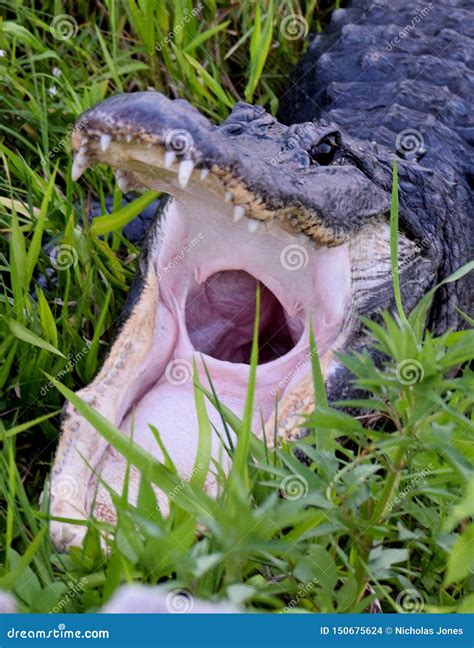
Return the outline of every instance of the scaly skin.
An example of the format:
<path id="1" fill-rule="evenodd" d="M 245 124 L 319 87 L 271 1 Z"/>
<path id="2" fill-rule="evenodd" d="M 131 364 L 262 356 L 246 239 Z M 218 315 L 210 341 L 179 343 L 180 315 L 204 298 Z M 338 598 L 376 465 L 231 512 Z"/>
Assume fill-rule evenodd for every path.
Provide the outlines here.
<path id="1" fill-rule="evenodd" d="M 437 283 L 472 257 L 473 245 L 472 211 L 474 207 L 472 189 L 474 166 L 474 119 L 472 115 L 472 98 L 474 90 L 474 5 L 467 0 L 449 0 L 445 2 L 406 2 L 387 0 L 354 0 L 349 8 L 336 11 L 326 32 L 313 41 L 308 52 L 293 72 L 291 82 L 281 104 L 279 118 L 284 123 L 324 119 L 335 123 L 349 135 L 383 146 L 411 162 L 400 167 L 400 226 L 411 239 L 421 243 L 426 255 L 435 259 L 433 283 Z M 472 299 L 472 278 L 441 290 L 433 312 L 432 325 L 439 330 L 460 323 L 455 306 L 470 310 Z M 388 187 L 388 169 L 383 164 L 384 176 L 381 186 Z"/>
<path id="2" fill-rule="evenodd" d="M 472 94 L 472 68 L 474 56 L 474 10 L 463 0 L 427 5 L 417 2 L 355 0 L 349 9 L 336 11 L 330 28 L 315 40 L 295 72 L 281 106 L 279 122 L 257 106 L 239 103 L 220 127 L 213 124 L 188 103 L 151 92 L 115 96 L 83 114 L 73 135 L 75 158 L 72 175 L 77 178 L 90 164 L 107 163 L 118 169 L 121 187 L 143 185 L 168 191 L 189 191 L 188 183 L 194 170 L 203 170 L 205 188 L 230 198 L 236 207 L 235 217 L 249 219 L 250 232 L 259 221 L 305 237 L 321 249 L 346 246 L 351 260 L 351 298 L 341 332 L 332 350 L 345 351 L 364 348 L 365 338 L 359 315 L 377 318 L 383 309 L 393 309 L 388 230 L 393 157 L 397 154 L 400 192 L 400 232 L 399 267 L 404 308 L 409 312 L 425 292 L 472 258 L 472 216 L 472 119 L 468 99 Z M 159 246 L 161 213 L 150 227 L 137 279 L 128 302 L 124 327 L 96 380 L 80 393 L 118 426 L 126 411 L 123 399 L 133 372 L 138 376 L 155 341 L 152 316 L 160 285 L 152 262 Z M 52 477 L 52 485 L 69 471 L 80 484 L 89 476 L 72 455 L 76 442 L 92 466 L 103 455 L 105 442 L 68 406 Z M 430 327 L 438 332 L 463 323 L 457 308 L 470 311 L 473 292 L 472 278 L 467 277 L 438 291 L 430 316 Z M 282 400 L 276 425 L 279 434 L 293 436 L 295 429 L 294 411 L 310 411 L 314 407 L 311 380 L 304 379 Z M 354 395 L 349 373 L 329 351 L 322 360 L 329 399 L 334 400 Z M 88 516 L 83 503 L 71 504 L 58 498 L 52 500 L 52 513 L 63 517 Z M 63 548 L 81 541 L 76 527 L 53 526 L 54 543 Z M 182 150 L 170 147 L 170 133 L 185 132 L 191 137 Z M 125 370 L 120 354 L 131 339 L 134 345 Z M 413 151 L 404 139 L 409 128 L 417 141 Z M 178 177 L 169 170 L 175 160 L 180 162 Z M 415 19 L 416 28 L 398 36 Z M 114 517 L 104 504 L 104 519 Z M 170 203 L 163 200 L 163 214 Z"/>

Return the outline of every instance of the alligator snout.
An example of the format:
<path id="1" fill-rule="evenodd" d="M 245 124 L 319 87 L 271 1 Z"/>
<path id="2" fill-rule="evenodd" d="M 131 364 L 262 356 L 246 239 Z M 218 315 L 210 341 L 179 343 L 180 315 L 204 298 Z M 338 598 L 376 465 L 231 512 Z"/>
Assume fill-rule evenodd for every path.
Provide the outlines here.
<path id="1" fill-rule="evenodd" d="M 364 148 L 349 139 L 343 145 L 341 133 L 332 124 L 313 122 L 288 127 L 279 123 L 261 107 L 238 102 L 223 125 L 216 126 L 186 101 L 168 99 L 159 93 L 150 91 L 115 96 L 87 112 L 79 119 L 73 134 L 74 161 L 73 175 L 76 180 L 86 169 L 96 163 L 110 164 L 117 169 L 120 185 L 153 186 L 174 193 L 165 172 L 178 161 L 177 182 L 183 190 L 197 171 L 204 177 L 210 172 L 216 190 L 233 198 L 249 218 L 268 223 L 276 220 L 290 231 L 303 234 L 319 244 L 336 245 L 344 242 L 373 219 L 389 212 L 389 194 L 374 183 L 355 162 L 363 156 Z"/>

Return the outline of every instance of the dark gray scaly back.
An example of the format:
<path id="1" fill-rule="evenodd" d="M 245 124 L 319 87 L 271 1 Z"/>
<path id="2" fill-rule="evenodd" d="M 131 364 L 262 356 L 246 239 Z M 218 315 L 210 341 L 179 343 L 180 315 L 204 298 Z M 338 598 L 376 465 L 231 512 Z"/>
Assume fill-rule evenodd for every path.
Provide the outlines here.
<path id="1" fill-rule="evenodd" d="M 354 0 L 348 8 L 335 11 L 331 23 L 322 35 L 316 37 L 292 76 L 292 85 L 282 103 L 281 117 L 294 123 L 320 118 L 330 119 L 354 137 L 371 140 L 410 156 L 412 143 L 423 166 L 439 169 L 447 179 L 456 180 L 458 175 L 473 176 L 474 152 L 474 0 L 414 0 Z M 416 133 L 404 143 L 400 133 L 408 129 L 419 132 L 419 142 Z"/>
<path id="2" fill-rule="evenodd" d="M 400 174 L 401 226 L 421 241 L 424 231 L 433 245 L 425 253 L 441 257 L 435 283 L 473 257 L 474 119 L 474 0 L 353 0 L 347 8 L 335 10 L 329 27 L 312 41 L 308 51 L 292 72 L 290 83 L 281 102 L 279 120 L 288 124 L 316 120 L 326 120 L 334 123 L 350 136 L 380 145 L 400 158 Z M 454 305 L 469 310 L 472 305 L 472 278 L 466 278 L 457 285 L 442 289 L 434 319 L 440 326 L 457 324 Z"/>

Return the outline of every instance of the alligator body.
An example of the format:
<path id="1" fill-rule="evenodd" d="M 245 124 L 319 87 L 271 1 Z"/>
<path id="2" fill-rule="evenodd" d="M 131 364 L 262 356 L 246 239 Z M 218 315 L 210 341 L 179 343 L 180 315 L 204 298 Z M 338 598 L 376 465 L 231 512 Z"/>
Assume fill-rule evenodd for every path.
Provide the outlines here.
<path id="1" fill-rule="evenodd" d="M 184 479 L 191 476 L 198 443 L 191 371 L 195 359 L 202 382 L 208 382 L 200 359 L 202 353 L 221 401 L 241 416 L 245 398 L 257 283 L 261 283 L 260 362 L 257 371 L 255 430 L 258 434 L 261 420 L 283 437 L 297 436 L 302 415 L 314 409 L 308 326 L 312 318 L 329 399 L 351 396 L 350 376 L 333 353 L 364 347 L 365 339 L 359 316 L 377 317 L 381 310 L 394 307 L 390 268 L 389 221 L 393 158 L 397 155 L 400 186 L 399 266 L 404 307 L 409 311 L 428 289 L 470 259 L 472 240 L 473 117 L 469 101 L 473 92 L 474 28 L 473 5 L 462 0 L 435 3 L 355 0 L 349 8 L 336 11 L 325 34 L 317 37 L 293 74 L 277 120 L 260 107 L 238 103 L 224 123 L 217 127 L 184 100 L 171 100 L 154 91 L 114 96 L 83 115 L 73 135 L 75 179 L 92 164 L 105 163 L 115 168 L 120 186 L 145 186 L 169 193 L 148 233 L 138 277 L 130 296 L 125 322 L 97 378 L 79 393 L 88 402 L 155 456 L 162 457 L 148 424 L 155 425 Z M 92 514 L 113 522 L 115 514 L 108 491 L 97 483 L 96 470 L 111 487 L 120 490 L 126 463 L 72 407 L 67 407 L 51 480 L 51 514 L 85 519 Z M 433 329 L 440 330 L 459 324 L 458 308 L 469 312 L 473 286 L 467 279 L 439 290 L 430 318 Z M 82 527 L 52 522 L 53 540 L 62 549 L 81 541 Z M 139 475 L 132 470 L 129 493 L 136 498 Z M 207 411 L 215 428 L 221 428 L 219 415 L 210 404 Z M 211 447 L 214 458 L 222 457 L 217 434 Z M 167 511 L 167 493 L 157 493 L 161 509 Z M 217 485 L 209 474 L 205 487 L 211 494 Z M 60 488 L 64 480 L 72 482 L 75 488 Z"/>

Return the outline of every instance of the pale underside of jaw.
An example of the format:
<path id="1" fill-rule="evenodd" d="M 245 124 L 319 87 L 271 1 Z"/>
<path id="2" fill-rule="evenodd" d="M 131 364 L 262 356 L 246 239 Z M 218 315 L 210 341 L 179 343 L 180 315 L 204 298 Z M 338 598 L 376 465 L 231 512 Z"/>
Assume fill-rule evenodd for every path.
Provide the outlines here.
<path id="1" fill-rule="evenodd" d="M 311 358 L 308 323 L 313 322 L 317 346 L 322 359 L 328 353 L 341 332 L 350 296 L 350 271 L 347 247 L 322 248 L 309 241 L 305 242 L 277 227 L 249 232 L 245 219 L 235 223 L 232 217 L 232 206 L 197 185 L 192 192 L 175 191 L 175 197 L 163 216 L 158 243 L 150 261 L 159 280 L 156 342 L 141 375 L 147 375 L 146 388 L 134 390 L 140 393 L 119 425 L 121 429 L 157 458 L 164 459 L 149 425 L 156 427 L 181 476 L 190 477 L 197 451 L 198 425 L 193 392 L 192 366 L 196 362 L 201 383 L 209 388 L 204 363 L 208 370 L 220 402 L 241 418 L 245 406 L 258 281 L 260 285 L 259 352 L 255 398 L 254 430 L 261 434 L 261 421 L 270 422 L 277 402 L 296 392 L 300 408 L 290 413 L 287 424 L 296 435 L 302 415 L 312 409 Z M 112 449 L 107 449 L 100 476 L 114 488 L 119 490 L 125 471 L 125 460 Z M 219 412 L 208 402 L 207 411 L 215 431 L 212 452 L 213 458 L 226 466 L 228 461 L 220 439 L 226 437 Z M 111 510 L 110 495 L 100 486 L 97 495 L 98 511 Z M 215 492 L 216 483 L 211 473 L 205 485 L 209 492 Z M 165 495 L 157 492 L 161 508 L 165 513 L 168 507 Z M 131 487 L 132 498 L 138 486 L 137 477 Z"/>
<path id="2" fill-rule="evenodd" d="M 154 293 L 143 291 L 140 309 L 147 311 L 147 298 L 154 312 L 145 318 L 153 328 L 139 368 L 128 374 L 126 364 L 117 380 L 127 383 L 120 403 L 108 403 L 103 370 L 86 390 L 89 400 L 101 393 L 102 408 L 118 427 L 159 460 L 165 459 L 149 426 L 156 427 L 183 480 L 190 477 L 198 448 L 198 425 L 194 402 L 192 368 L 195 361 L 202 385 L 209 387 L 205 364 L 220 401 L 238 416 L 243 415 L 249 374 L 249 359 L 255 313 L 257 283 L 260 287 L 259 361 L 255 395 L 254 432 L 261 435 L 263 419 L 272 439 L 274 431 L 296 437 L 303 416 L 314 408 L 309 330 L 311 320 L 324 373 L 331 371 L 331 350 L 337 347 L 349 314 L 351 275 L 348 245 L 330 248 L 319 246 L 305 236 L 295 236 L 275 222 L 264 224 L 244 217 L 245 209 L 226 193 L 218 179 L 188 167 L 183 170 L 170 156 L 157 167 L 153 152 L 141 151 L 131 159 L 118 147 L 107 150 L 108 163 L 119 169 L 119 176 L 135 184 L 166 191 L 174 196 L 162 217 L 160 230 L 150 251 L 148 276 L 153 275 Z M 120 494 L 126 469 L 126 459 L 107 445 L 90 462 L 97 474 L 88 473 L 84 509 L 107 521 L 116 518 L 110 496 L 100 479 Z M 229 461 L 221 440 L 225 435 L 220 415 L 211 403 L 206 404 L 207 411 L 213 428 L 212 457 L 227 469 Z M 128 495 L 133 503 L 138 491 L 139 473 L 132 469 Z M 121 357 L 120 345 L 137 344 L 121 335 L 115 344 L 109 359 Z M 217 483 L 212 469 L 204 485 L 210 494 L 216 493 Z M 168 495 L 157 490 L 158 501 L 163 513 L 168 512 Z M 281 418 L 274 419 L 276 401 Z M 111 389 L 109 400 L 117 398 Z"/>

